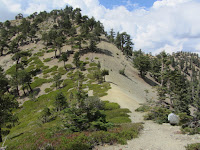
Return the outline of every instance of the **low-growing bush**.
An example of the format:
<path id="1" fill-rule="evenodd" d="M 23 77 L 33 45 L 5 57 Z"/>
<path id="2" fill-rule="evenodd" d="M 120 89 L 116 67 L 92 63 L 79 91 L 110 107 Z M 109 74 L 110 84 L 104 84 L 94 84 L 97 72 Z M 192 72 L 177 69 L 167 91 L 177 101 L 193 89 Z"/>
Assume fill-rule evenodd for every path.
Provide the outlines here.
<path id="1" fill-rule="evenodd" d="M 116 103 L 111 103 L 107 101 L 104 101 L 104 109 L 106 110 L 110 110 L 119 109 L 120 107 L 120 105 Z"/>
<path id="2" fill-rule="evenodd" d="M 65 67 L 66 70 L 70 70 L 74 67 L 70 64 L 66 64 Z"/>
<path id="3" fill-rule="evenodd" d="M 34 88 L 39 87 L 43 84 L 45 83 L 49 83 L 52 82 L 52 79 L 45 79 L 40 78 L 36 79 L 32 84 L 31 82 L 31 86 L 34 90 Z"/>
<path id="4" fill-rule="evenodd" d="M 44 70 L 43 73 L 44 75 L 48 73 L 57 71 L 58 66 L 54 66 L 54 67 Z"/>
<path id="5" fill-rule="evenodd" d="M 143 105 L 136 109 L 135 111 L 138 112 L 146 112 L 150 111 L 151 107 L 147 105 L 143 104 Z"/>
<path id="6" fill-rule="evenodd" d="M 66 69 L 64 67 L 60 67 L 59 69 L 58 67 L 58 72 L 59 74 L 64 75 L 67 73 Z"/>
<path id="7" fill-rule="evenodd" d="M 44 59 L 44 62 L 48 62 L 51 61 L 51 58 L 48 58 Z"/>
<path id="8" fill-rule="evenodd" d="M 157 107 L 153 107 L 148 114 L 144 116 L 144 119 L 147 120 L 153 120 L 157 123 L 161 124 L 163 123 L 167 123 L 168 121 L 168 116 L 171 112 L 169 109 L 165 108 Z"/>
<path id="9" fill-rule="evenodd" d="M 49 93 L 49 92 L 53 91 L 53 88 L 46 88 L 45 91 L 45 93 Z"/>
<path id="10" fill-rule="evenodd" d="M 186 146 L 186 150 L 200 150 L 200 143 L 194 143 L 196 144 L 191 144 Z"/>
<path id="11" fill-rule="evenodd" d="M 119 74 L 124 75 L 125 75 L 125 68 L 121 70 L 119 70 Z"/>

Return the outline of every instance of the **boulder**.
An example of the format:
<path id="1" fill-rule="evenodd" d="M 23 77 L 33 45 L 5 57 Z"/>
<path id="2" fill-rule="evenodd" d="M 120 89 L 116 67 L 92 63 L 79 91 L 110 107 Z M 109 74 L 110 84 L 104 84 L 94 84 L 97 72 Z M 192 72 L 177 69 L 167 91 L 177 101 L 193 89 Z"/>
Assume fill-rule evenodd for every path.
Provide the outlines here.
<path id="1" fill-rule="evenodd" d="M 179 118 L 176 114 L 172 113 L 171 112 L 168 116 L 168 120 L 171 125 L 175 125 L 179 124 Z"/>

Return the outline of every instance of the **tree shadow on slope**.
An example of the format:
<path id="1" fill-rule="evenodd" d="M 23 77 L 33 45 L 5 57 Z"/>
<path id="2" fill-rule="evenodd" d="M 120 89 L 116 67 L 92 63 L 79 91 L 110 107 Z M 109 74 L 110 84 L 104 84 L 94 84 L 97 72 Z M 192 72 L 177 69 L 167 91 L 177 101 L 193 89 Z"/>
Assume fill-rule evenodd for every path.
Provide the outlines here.
<path id="1" fill-rule="evenodd" d="M 157 86 L 158 84 L 156 82 L 145 76 L 145 77 L 142 78 L 145 82 L 151 86 Z"/>
<path id="2" fill-rule="evenodd" d="M 94 50 L 86 49 L 81 50 L 80 53 L 82 55 L 89 53 L 93 53 L 102 54 L 113 57 L 112 52 L 108 51 L 109 50 L 103 49 L 98 48 Z"/>

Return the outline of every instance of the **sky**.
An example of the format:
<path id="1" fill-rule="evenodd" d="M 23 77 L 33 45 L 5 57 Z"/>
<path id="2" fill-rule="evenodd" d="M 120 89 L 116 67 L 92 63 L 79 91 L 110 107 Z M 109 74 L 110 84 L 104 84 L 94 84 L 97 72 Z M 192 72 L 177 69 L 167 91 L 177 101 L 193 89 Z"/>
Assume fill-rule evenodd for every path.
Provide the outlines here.
<path id="1" fill-rule="evenodd" d="M 37 11 L 38 12 L 46 10 L 46 11 L 50 11 L 54 9 L 59 9 L 64 8 L 67 4 L 75 8 L 80 7 L 83 15 L 87 15 L 90 17 L 94 16 L 96 20 L 100 20 L 104 24 L 105 30 L 109 32 L 113 28 L 115 32 L 126 32 L 131 35 L 134 45 L 134 50 L 141 49 L 147 53 L 152 52 L 152 54 L 157 54 L 164 50 L 169 53 L 180 51 L 188 51 L 195 52 L 200 54 L 200 0 L 0 0 L 0 21 L 4 21 L 8 19 L 13 19 L 18 13 L 22 13 L 26 16 Z"/>

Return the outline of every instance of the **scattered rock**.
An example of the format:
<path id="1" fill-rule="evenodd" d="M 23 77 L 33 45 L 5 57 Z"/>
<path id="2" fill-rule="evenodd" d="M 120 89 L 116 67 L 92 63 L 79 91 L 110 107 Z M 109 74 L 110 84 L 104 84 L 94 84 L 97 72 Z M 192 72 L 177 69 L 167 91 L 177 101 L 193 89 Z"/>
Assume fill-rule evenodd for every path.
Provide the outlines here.
<path id="1" fill-rule="evenodd" d="M 171 112 L 168 116 L 168 121 L 169 121 L 171 125 L 177 125 L 179 122 L 179 118 L 176 114 L 172 113 Z"/>

